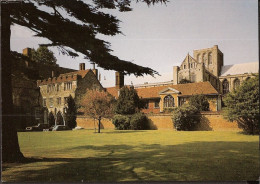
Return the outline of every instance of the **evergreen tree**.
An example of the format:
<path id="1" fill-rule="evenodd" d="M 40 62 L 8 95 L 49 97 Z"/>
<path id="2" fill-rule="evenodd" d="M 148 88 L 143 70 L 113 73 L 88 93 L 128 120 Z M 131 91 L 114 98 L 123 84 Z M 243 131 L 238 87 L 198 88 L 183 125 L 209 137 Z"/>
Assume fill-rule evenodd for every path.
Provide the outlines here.
<path id="1" fill-rule="evenodd" d="M 55 118 L 52 112 L 50 112 L 48 116 L 48 120 L 49 126 L 51 126 L 55 125 Z"/>
<path id="2" fill-rule="evenodd" d="M 189 102 L 189 104 L 195 107 L 200 111 L 209 111 L 209 103 L 207 99 L 204 95 L 192 95 L 194 96 L 190 97 Z"/>
<path id="3" fill-rule="evenodd" d="M 241 86 L 237 88 L 233 91 L 227 94 L 224 98 L 224 102 L 226 107 L 224 109 L 224 117 L 229 120 L 232 121 L 237 121 L 246 133 L 253 134 L 259 133 L 259 79 L 258 74 L 256 77 L 252 78 L 243 82 Z"/>
<path id="4" fill-rule="evenodd" d="M 71 128 L 71 129 L 76 127 L 76 118 L 77 110 L 75 102 L 71 95 L 68 97 L 67 104 L 68 106 L 65 118 L 66 120 L 67 125 Z"/>
<path id="5" fill-rule="evenodd" d="M 51 0 L 27 0 L 14 2 L 1 1 L 1 67 L 2 71 L 1 75 L 2 93 L 2 161 L 16 161 L 22 159 L 23 155 L 20 150 L 18 142 L 17 131 L 14 124 L 13 117 L 12 89 L 11 82 L 12 59 L 10 49 L 10 36 L 11 34 L 10 27 L 12 23 L 27 27 L 35 32 L 37 36 L 44 37 L 50 40 L 51 44 L 45 44 L 45 46 L 57 46 L 63 54 L 67 54 L 74 57 L 79 55 L 76 52 L 84 54 L 86 58 L 98 64 L 101 68 L 115 70 L 127 74 L 131 74 L 139 75 L 148 74 L 153 75 L 158 73 L 150 68 L 140 66 L 124 60 L 110 54 L 109 43 L 95 37 L 98 33 L 112 36 L 120 33 L 118 24 L 119 20 L 115 17 L 109 14 L 104 13 L 99 10 L 102 8 L 114 9 L 118 8 L 121 11 L 131 11 L 130 4 L 131 0 L 115 1 L 93 0 L 92 1 L 74 0 L 67 1 L 61 0 L 49 1 Z M 168 0 L 142 0 L 148 4 L 161 2 L 165 2 Z M 71 20 L 63 16 L 60 10 L 62 9 L 69 16 L 78 21 Z"/>
<path id="6" fill-rule="evenodd" d="M 56 64 L 56 57 L 55 57 L 53 52 L 49 50 L 46 46 L 41 46 L 37 49 L 38 50 L 32 49 L 32 60 L 36 62 L 48 64 L 52 64 L 50 65 Z"/>
<path id="7" fill-rule="evenodd" d="M 139 112 L 141 106 L 141 102 L 138 95 L 136 91 L 133 87 L 127 88 L 129 87 L 124 87 L 120 89 L 120 93 L 118 98 L 117 101 L 115 108 L 115 113 L 125 115 L 129 114 L 133 114 L 137 112 Z"/>

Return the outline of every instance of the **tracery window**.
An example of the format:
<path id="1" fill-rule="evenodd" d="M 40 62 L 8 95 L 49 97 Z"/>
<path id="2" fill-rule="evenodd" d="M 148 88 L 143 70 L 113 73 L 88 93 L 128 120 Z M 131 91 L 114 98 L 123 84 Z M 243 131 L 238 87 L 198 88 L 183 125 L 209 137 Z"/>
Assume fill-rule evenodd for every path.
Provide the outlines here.
<path id="1" fill-rule="evenodd" d="M 224 80 L 223 83 L 223 94 L 225 94 L 229 92 L 229 82 L 226 80 Z"/>
<path id="2" fill-rule="evenodd" d="M 234 82 L 234 89 L 235 89 L 240 86 L 240 80 L 239 79 L 235 79 Z"/>
<path id="3" fill-rule="evenodd" d="M 164 97 L 164 107 L 167 107 L 165 108 L 170 107 L 174 107 L 174 98 L 170 95 L 166 95 L 168 96 Z"/>

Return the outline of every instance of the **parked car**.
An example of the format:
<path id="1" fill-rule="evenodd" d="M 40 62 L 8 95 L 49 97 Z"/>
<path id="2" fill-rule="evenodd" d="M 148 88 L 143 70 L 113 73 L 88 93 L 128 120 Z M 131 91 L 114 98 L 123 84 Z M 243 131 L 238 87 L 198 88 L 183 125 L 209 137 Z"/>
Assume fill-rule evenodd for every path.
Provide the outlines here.
<path id="1" fill-rule="evenodd" d="M 49 129 L 49 131 L 52 131 L 53 129 L 56 125 L 52 125 Z"/>
<path id="2" fill-rule="evenodd" d="M 61 131 L 66 130 L 70 130 L 72 129 L 67 126 L 63 125 L 57 125 L 53 127 L 52 131 Z"/>
<path id="3" fill-rule="evenodd" d="M 47 124 L 39 124 L 35 126 L 26 127 L 26 131 L 43 131 L 43 129 L 49 129 L 49 125 Z"/>
<path id="4" fill-rule="evenodd" d="M 81 130 L 85 128 L 83 128 L 78 126 L 72 129 L 73 130 Z"/>

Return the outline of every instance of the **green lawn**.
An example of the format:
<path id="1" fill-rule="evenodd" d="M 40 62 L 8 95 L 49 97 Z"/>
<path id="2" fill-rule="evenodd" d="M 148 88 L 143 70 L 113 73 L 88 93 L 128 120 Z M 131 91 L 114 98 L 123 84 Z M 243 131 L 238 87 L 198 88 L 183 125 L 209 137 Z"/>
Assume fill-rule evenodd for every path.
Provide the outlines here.
<path id="1" fill-rule="evenodd" d="M 210 131 L 180 132 L 168 130 L 128 131 L 102 130 L 101 134 L 94 133 L 94 130 L 80 130 L 76 131 L 50 132 L 22 132 L 18 134 L 21 150 L 26 157 L 34 157 L 29 161 L 24 163 L 3 165 L 2 180 L 10 182 L 38 182 L 36 181 L 57 182 L 118 181 L 138 181 L 142 180 L 151 181 L 223 181 L 228 181 L 257 180 L 259 176 L 259 146 L 258 136 L 243 135 L 237 132 L 216 132 Z"/>

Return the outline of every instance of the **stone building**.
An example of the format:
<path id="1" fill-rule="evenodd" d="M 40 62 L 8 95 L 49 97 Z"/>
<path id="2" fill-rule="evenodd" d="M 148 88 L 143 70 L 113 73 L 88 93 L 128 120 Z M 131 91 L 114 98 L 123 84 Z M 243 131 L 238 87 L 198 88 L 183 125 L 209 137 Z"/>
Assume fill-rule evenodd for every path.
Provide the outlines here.
<path id="1" fill-rule="evenodd" d="M 41 105 L 42 99 L 41 93 L 36 81 L 37 80 L 49 77 L 54 74 L 57 75 L 61 74 L 76 71 L 71 69 L 61 67 L 58 65 L 50 65 L 42 63 L 35 62 L 31 60 L 31 48 L 24 48 L 22 54 L 16 52 L 12 52 L 13 59 L 12 60 L 13 64 L 12 65 L 12 93 L 14 109 L 14 120 L 18 129 L 23 129 L 27 126 L 35 125 L 39 123 L 43 123 L 43 119 L 42 112 L 43 110 Z"/>
<path id="2" fill-rule="evenodd" d="M 224 55 L 219 49 L 217 45 L 216 45 L 211 48 L 202 49 L 193 51 L 193 58 L 188 54 L 180 66 L 173 66 L 173 83 L 178 84 L 184 79 L 185 79 L 191 82 L 202 82 L 209 81 L 215 88 L 219 93 L 224 94 L 234 89 L 241 84 L 241 82 L 247 78 L 249 78 L 255 74 L 259 73 L 259 69 L 258 62 L 252 63 L 247 63 L 231 65 L 224 65 Z"/>
<path id="3" fill-rule="evenodd" d="M 210 111 L 217 111 L 221 110 L 222 96 L 239 86 L 243 81 L 248 79 L 258 73 L 259 73 L 259 67 L 257 62 L 231 65 L 224 65 L 224 55 L 219 49 L 217 45 L 216 45 L 211 48 L 202 49 L 193 51 L 193 57 L 188 54 L 183 61 L 180 66 L 173 66 L 173 80 L 169 82 L 154 83 L 137 85 L 133 85 L 138 94 L 146 104 L 146 108 L 141 111 L 147 113 L 157 113 L 164 112 L 173 107 L 177 107 L 188 102 L 190 97 L 196 94 L 205 95 L 209 101 L 210 107 Z M 118 73 L 116 75 L 116 86 L 114 87 L 107 88 L 108 92 L 117 98 L 119 95 L 119 90 L 124 84 L 122 75 Z M 184 79 L 192 83 L 180 84 Z"/>
<path id="4" fill-rule="evenodd" d="M 41 101 L 42 106 L 47 108 L 48 112 L 53 112 L 54 116 L 60 111 L 63 116 L 66 112 L 67 104 L 67 100 L 70 95 L 73 97 L 77 105 L 79 104 L 82 96 L 86 93 L 87 89 L 103 90 L 103 88 L 99 81 L 97 77 L 98 73 L 97 69 L 91 69 L 85 70 L 85 64 L 81 63 L 78 71 L 62 74 L 57 77 L 51 77 L 47 79 L 41 80 L 37 80 L 37 86 L 40 87 L 40 92 L 42 96 L 42 103 Z M 47 116 L 47 112 L 45 112 L 45 117 Z"/>

